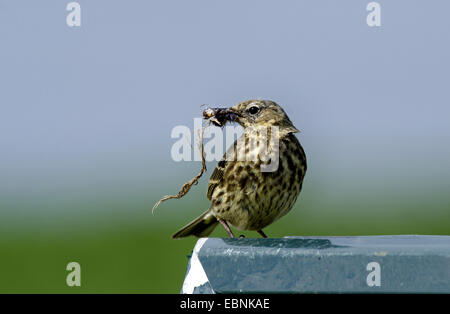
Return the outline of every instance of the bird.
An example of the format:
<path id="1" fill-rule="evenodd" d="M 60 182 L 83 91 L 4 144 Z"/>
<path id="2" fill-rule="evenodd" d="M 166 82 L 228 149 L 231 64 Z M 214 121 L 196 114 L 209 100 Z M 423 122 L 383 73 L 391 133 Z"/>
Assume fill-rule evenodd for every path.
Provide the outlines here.
<path id="1" fill-rule="evenodd" d="M 208 237 L 217 225 L 221 224 L 231 238 L 235 237 L 229 225 L 239 230 L 257 231 L 263 238 L 268 238 L 263 229 L 289 212 L 295 203 L 301 190 L 307 167 L 307 162 L 304 150 L 295 134 L 299 132 L 281 106 L 270 100 L 263 100 L 253 99 L 241 102 L 234 106 L 227 108 L 213 108 L 204 111 L 204 118 L 211 118 L 212 123 L 217 126 L 223 126 L 228 122 L 236 122 L 243 127 L 243 134 L 230 147 L 218 163 L 210 178 L 207 190 L 207 197 L 210 201 L 210 207 L 197 218 L 182 228 L 171 237 L 175 239 L 189 236 Z M 263 147 L 272 158 L 262 158 Z M 272 144 L 261 145 L 261 139 Z M 249 145 L 256 142 L 256 145 Z"/>

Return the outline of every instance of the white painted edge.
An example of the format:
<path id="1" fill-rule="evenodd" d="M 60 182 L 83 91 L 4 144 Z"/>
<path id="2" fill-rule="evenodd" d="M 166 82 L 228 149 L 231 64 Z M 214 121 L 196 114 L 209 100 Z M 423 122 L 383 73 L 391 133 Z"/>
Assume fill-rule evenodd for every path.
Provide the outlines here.
<path id="1" fill-rule="evenodd" d="M 203 267 L 198 257 L 198 253 L 202 247 L 208 239 L 206 238 L 200 238 L 197 242 L 194 248 L 190 261 L 190 267 L 183 284 L 181 293 L 186 294 L 193 294 L 195 288 L 200 286 L 208 282 L 208 279 Z"/>

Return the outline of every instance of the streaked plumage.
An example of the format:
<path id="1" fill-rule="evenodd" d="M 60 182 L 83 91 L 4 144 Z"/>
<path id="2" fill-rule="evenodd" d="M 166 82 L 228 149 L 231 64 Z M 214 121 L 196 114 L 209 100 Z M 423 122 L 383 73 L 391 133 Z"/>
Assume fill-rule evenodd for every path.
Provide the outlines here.
<path id="1" fill-rule="evenodd" d="M 231 235 L 227 222 L 239 230 L 255 230 L 265 237 L 262 229 L 278 219 L 288 213 L 294 204 L 300 192 L 307 167 L 305 153 L 294 133 L 298 132 L 282 108 L 274 102 L 265 100 L 248 100 L 228 109 L 216 109 L 216 125 L 222 126 L 230 117 L 244 127 L 242 138 L 237 140 L 220 161 L 211 176 L 206 195 L 211 202 L 210 208 L 199 217 L 176 233 L 173 237 L 178 238 L 193 235 L 200 237 L 208 236 L 220 221 Z M 279 153 L 278 168 L 272 172 L 261 172 L 261 166 L 273 162 L 260 158 L 262 147 L 258 145 L 254 146 L 247 145 L 253 140 L 257 142 L 261 138 L 255 128 L 269 128 L 268 137 L 272 136 L 270 126 L 275 126 L 279 129 L 278 155 Z M 254 157 L 246 159 L 239 158 L 239 152 L 236 148 L 240 140 L 245 142 L 245 156 Z"/>

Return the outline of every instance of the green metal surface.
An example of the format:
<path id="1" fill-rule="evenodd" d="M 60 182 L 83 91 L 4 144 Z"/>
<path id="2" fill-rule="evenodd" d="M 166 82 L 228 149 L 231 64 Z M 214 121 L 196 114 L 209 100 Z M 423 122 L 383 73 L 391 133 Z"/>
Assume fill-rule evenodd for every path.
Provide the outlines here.
<path id="1" fill-rule="evenodd" d="M 296 237 L 269 239 L 222 239 L 218 238 L 200 239 L 193 251 L 182 293 L 450 293 L 450 236 L 413 236 L 323 237 Z"/>

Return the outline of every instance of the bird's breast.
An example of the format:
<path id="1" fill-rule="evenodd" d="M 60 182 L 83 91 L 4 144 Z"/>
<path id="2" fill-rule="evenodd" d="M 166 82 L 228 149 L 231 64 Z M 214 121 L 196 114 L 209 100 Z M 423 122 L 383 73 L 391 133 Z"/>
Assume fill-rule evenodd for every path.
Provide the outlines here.
<path id="1" fill-rule="evenodd" d="M 224 171 L 224 175 L 221 183 L 212 196 L 213 209 L 217 217 L 226 220 L 238 229 L 247 230 L 260 230 L 288 212 L 293 206 L 301 189 L 303 179 L 306 169 L 306 159 L 302 148 L 294 134 L 280 141 L 276 166 L 272 171 L 262 171 L 260 167 L 275 161 L 258 158 L 248 161 L 228 161 Z M 260 151 L 252 151 L 253 155 L 259 156 Z"/>

